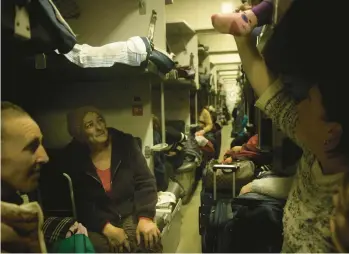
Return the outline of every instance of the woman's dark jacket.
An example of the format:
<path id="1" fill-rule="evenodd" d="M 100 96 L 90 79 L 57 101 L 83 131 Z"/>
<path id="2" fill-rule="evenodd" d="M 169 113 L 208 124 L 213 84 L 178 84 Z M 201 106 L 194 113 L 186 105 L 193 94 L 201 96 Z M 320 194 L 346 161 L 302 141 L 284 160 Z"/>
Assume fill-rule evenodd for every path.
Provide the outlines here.
<path id="1" fill-rule="evenodd" d="M 78 216 L 79 221 L 91 231 L 101 232 L 108 221 L 115 226 L 120 226 L 120 221 L 124 218 L 130 215 L 141 217 L 153 218 L 156 212 L 157 194 L 155 179 L 148 166 L 137 141 L 133 136 L 114 129 L 109 128 L 109 133 L 111 137 L 112 145 L 111 174 L 111 183 L 112 187 L 111 192 L 107 195 L 100 180 L 90 157 L 88 148 L 75 140 L 74 140 L 65 148 L 65 168 L 72 177 L 74 185 Z"/>

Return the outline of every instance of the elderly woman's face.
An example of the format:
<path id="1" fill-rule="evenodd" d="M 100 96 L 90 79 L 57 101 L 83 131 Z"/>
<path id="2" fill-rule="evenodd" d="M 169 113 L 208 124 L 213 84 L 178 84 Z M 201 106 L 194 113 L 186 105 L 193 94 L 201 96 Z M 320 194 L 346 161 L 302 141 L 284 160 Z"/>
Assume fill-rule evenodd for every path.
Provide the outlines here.
<path id="1" fill-rule="evenodd" d="M 83 120 L 83 129 L 85 136 L 85 138 L 86 142 L 92 145 L 106 142 L 108 138 L 108 133 L 104 119 L 99 115 L 98 114 L 93 112 L 88 112 L 85 116 Z"/>

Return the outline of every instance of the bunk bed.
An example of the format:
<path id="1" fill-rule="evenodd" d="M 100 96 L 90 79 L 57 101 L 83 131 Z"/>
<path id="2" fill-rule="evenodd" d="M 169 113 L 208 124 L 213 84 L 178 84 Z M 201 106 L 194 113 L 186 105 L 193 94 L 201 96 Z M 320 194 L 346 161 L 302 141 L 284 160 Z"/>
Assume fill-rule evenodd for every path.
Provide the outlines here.
<path id="1" fill-rule="evenodd" d="M 153 94 L 152 99 L 155 101 L 158 96 L 161 103 L 161 112 L 153 112 L 155 115 L 161 113 L 161 124 L 169 128 L 173 128 L 182 133 L 189 134 L 190 116 L 190 92 L 195 92 L 198 88 L 198 76 L 197 72 L 198 68 L 197 60 L 197 39 L 196 32 L 185 20 L 176 20 L 166 22 L 166 42 L 168 50 L 175 55 L 174 60 L 176 63 L 176 68 L 165 76 L 167 77 L 160 83 L 152 83 Z M 178 182 L 184 190 L 182 198 L 190 196 L 192 187 L 194 185 L 196 168 L 198 167 L 197 163 L 184 160 L 181 166 L 171 163 L 173 158 L 166 153 L 167 162 L 166 165 L 167 171 L 171 172 L 170 183 Z M 172 144 L 171 151 L 176 150 L 177 145 L 184 146 L 187 141 L 184 140 L 178 143 Z M 166 144 L 166 137 L 165 128 L 162 128 L 162 142 Z M 180 105 L 176 103 L 184 99 Z M 160 88 L 160 97 L 158 92 Z"/>
<path id="2" fill-rule="evenodd" d="M 164 80 L 164 75 L 159 71 L 157 66 L 151 61 L 149 61 L 142 66 L 133 66 L 117 63 L 110 67 L 90 68 L 83 68 L 69 61 L 65 56 L 53 53 L 46 56 L 46 67 L 43 69 L 38 69 L 35 67 L 36 61 L 34 57 L 25 59 L 21 64 L 20 68 L 24 70 L 30 79 L 37 80 L 44 80 L 53 84 L 58 83 L 92 82 L 104 82 L 123 79 L 146 78 L 151 78 L 152 81 L 159 83 Z"/>
<path id="3" fill-rule="evenodd" d="M 54 51 L 58 46 L 48 44 L 43 47 L 30 40 L 30 36 L 24 40 L 13 37 L 13 32 L 11 27 L 10 31 L 6 30 L 6 35 L 11 37 L 7 42 L 8 50 L 6 53 L 6 58 L 8 74 L 7 78 L 12 80 L 6 87 L 6 99 L 14 99 L 24 105 L 32 105 L 35 100 L 36 107 L 40 107 L 40 101 L 36 100 L 42 96 L 49 100 L 54 97 L 57 91 L 66 89 L 70 89 L 72 84 L 77 84 L 83 87 L 89 84 L 95 85 L 96 84 L 111 83 L 116 86 L 127 82 L 140 83 L 149 85 L 159 86 L 162 92 L 161 109 L 164 115 L 164 86 L 169 87 L 175 87 L 191 88 L 195 86 L 195 83 L 178 80 L 165 81 L 165 75 L 166 73 L 160 70 L 158 63 L 148 59 L 139 66 L 131 66 L 124 64 L 116 63 L 110 67 L 83 68 L 69 61 L 65 56 Z M 156 220 L 162 232 L 162 239 L 164 248 L 164 252 L 175 252 L 179 242 L 181 222 L 181 216 L 180 212 L 182 204 L 180 197 L 175 193 L 175 198 L 163 203 L 157 209 Z M 151 158 L 151 150 L 157 150 L 159 149 L 148 144 L 149 140 L 143 140 L 141 147 L 147 159 Z M 75 211 L 73 189 L 69 183 L 72 210 Z M 151 20 L 150 30 L 154 30 L 155 20 Z M 173 189 L 179 189 L 175 186 L 170 186 L 169 192 Z M 171 209 L 164 212 L 163 205 Z M 164 131 L 166 123 L 162 122 L 162 130 Z M 163 136 L 163 148 L 166 142 L 164 134 Z M 62 51 L 62 53 L 69 53 L 68 49 Z M 25 98 L 36 93 L 35 97 Z M 153 34 L 148 39 L 152 41 Z M 143 127 L 148 130 L 148 124 Z M 18 45 L 22 46 L 19 51 Z M 41 95 L 34 91 L 39 91 Z M 75 217 L 75 212 L 71 214 Z M 56 102 L 51 101 L 52 104 Z"/>

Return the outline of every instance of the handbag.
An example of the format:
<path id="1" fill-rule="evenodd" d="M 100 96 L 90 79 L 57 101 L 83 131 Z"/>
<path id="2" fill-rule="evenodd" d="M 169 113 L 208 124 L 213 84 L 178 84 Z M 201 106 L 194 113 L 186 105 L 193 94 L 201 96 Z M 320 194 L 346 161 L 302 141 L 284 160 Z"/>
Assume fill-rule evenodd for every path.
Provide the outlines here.
<path id="1" fill-rule="evenodd" d="M 4 14 L 4 18 L 2 18 L 3 30 L 9 34 L 13 34 L 15 29 L 15 6 L 18 5 L 26 9 L 29 15 L 29 19 L 28 28 L 29 28 L 30 40 L 19 40 L 12 36 L 7 36 L 6 42 L 16 46 L 16 52 L 17 54 L 19 49 L 22 54 L 35 53 L 49 53 L 57 49 L 62 55 L 72 50 L 77 41 L 75 34 L 67 23 L 63 18 L 53 2 L 49 0 L 23 1 L 3 1 L 1 7 Z"/>
<path id="2" fill-rule="evenodd" d="M 151 19 L 148 31 L 148 39 L 151 45 L 152 45 L 152 49 L 149 56 L 149 60 L 154 63 L 162 74 L 166 74 L 172 70 L 175 66 L 175 64 L 170 55 L 166 52 L 161 50 L 154 47 L 153 39 L 154 39 L 155 28 L 157 19 L 157 14 L 154 9 L 152 12 Z"/>
<path id="3" fill-rule="evenodd" d="M 75 234 L 68 238 L 63 239 L 58 241 L 54 244 L 51 252 L 56 253 L 95 253 L 95 250 L 89 238 L 87 237 L 83 234 Z"/>
<path id="4" fill-rule="evenodd" d="M 194 80 L 195 78 L 195 73 L 196 75 L 195 69 L 194 69 L 190 66 L 179 66 L 181 67 L 177 67 L 178 75 L 179 78 L 182 78 Z"/>
<path id="5" fill-rule="evenodd" d="M 230 165 L 238 165 L 239 169 L 236 172 L 235 184 L 236 186 L 236 191 L 240 191 L 242 187 L 253 180 L 255 175 L 255 166 L 253 162 L 249 161 L 238 161 L 240 162 L 235 162 Z M 217 184 L 217 191 L 229 192 L 232 191 L 233 174 L 228 173 L 223 170 L 219 171 L 221 172 L 217 172 L 216 178 Z M 213 165 L 220 163 L 216 160 L 211 160 L 213 161 L 209 162 L 205 170 L 203 182 L 205 188 L 211 190 L 213 189 Z"/>
<path id="6" fill-rule="evenodd" d="M 157 66 L 159 70 L 162 74 L 166 74 L 172 70 L 175 66 L 175 64 L 169 55 L 165 52 L 158 49 L 154 49 L 150 54 L 149 59 L 151 61 Z"/>

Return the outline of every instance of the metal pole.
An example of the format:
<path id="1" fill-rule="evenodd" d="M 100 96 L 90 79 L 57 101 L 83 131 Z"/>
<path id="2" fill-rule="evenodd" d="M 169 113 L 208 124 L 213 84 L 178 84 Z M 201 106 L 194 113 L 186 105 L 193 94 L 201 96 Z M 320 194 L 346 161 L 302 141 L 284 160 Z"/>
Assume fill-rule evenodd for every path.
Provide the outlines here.
<path id="1" fill-rule="evenodd" d="M 274 0 L 273 4 L 274 2 L 273 12 L 274 10 L 273 15 L 273 25 L 274 27 L 277 23 L 278 19 L 278 10 L 279 2 L 278 0 Z"/>
<path id="2" fill-rule="evenodd" d="M 71 177 L 68 174 L 64 173 L 63 174 L 63 175 L 68 181 L 70 193 L 71 202 L 72 206 L 73 217 L 76 219 L 77 218 L 77 214 L 76 209 L 75 200 L 73 184 Z"/>
<path id="3" fill-rule="evenodd" d="M 257 125 L 258 141 L 258 148 L 261 149 L 262 149 L 262 137 L 263 139 L 262 134 L 262 125 L 261 127 L 262 120 L 261 111 L 258 109 L 256 109 L 256 121 Z"/>
<path id="4" fill-rule="evenodd" d="M 164 84 L 165 83 L 161 82 L 161 129 L 162 139 L 162 143 L 166 143 L 166 135 L 165 118 L 165 101 L 164 88 Z"/>
<path id="5" fill-rule="evenodd" d="M 198 124 L 198 93 L 196 90 L 195 97 L 195 124 Z"/>
<path id="6" fill-rule="evenodd" d="M 233 172 L 233 180 L 232 193 L 232 197 L 235 198 L 236 194 L 236 185 L 235 187 L 236 179 L 236 172 Z"/>
<path id="7" fill-rule="evenodd" d="M 246 101 L 247 106 L 246 110 L 246 114 L 248 117 L 249 121 L 248 122 L 250 123 L 252 121 L 250 113 L 251 113 L 250 110 L 251 106 L 249 102 L 250 102 L 249 97 Z"/>

